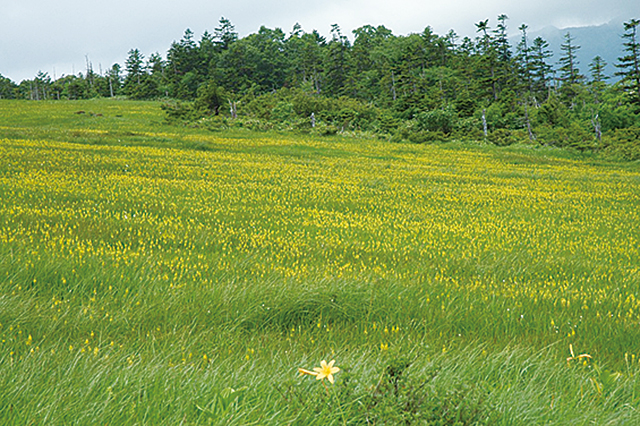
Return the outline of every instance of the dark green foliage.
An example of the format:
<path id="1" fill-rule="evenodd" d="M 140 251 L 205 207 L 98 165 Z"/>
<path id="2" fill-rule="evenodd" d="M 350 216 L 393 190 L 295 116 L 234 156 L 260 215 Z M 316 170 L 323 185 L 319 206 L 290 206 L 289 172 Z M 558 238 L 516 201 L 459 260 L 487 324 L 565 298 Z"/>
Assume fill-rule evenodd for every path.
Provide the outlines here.
<path id="1" fill-rule="evenodd" d="M 525 130 L 521 130 L 498 129 L 488 134 L 488 140 L 492 143 L 499 146 L 505 146 L 512 145 L 518 143 L 523 143 L 527 141 L 528 137 Z"/>
<path id="2" fill-rule="evenodd" d="M 598 147 L 595 135 L 586 130 L 585 127 L 576 122 L 572 122 L 566 127 L 561 127 L 541 126 L 535 129 L 539 143 L 545 145 L 571 148 L 582 151 L 597 149 Z"/>
<path id="3" fill-rule="evenodd" d="M 628 96 L 630 101 L 640 110 L 640 40 L 638 37 L 638 28 L 640 22 L 637 18 L 624 23 L 625 34 L 621 37 L 626 41 L 623 43 L 626 54 L 618 59 L 619 63 L 615 65 L 621 70 L 615 74 L 622 77 L 621 84 Z"/>
<path id="4" fill-rule="evenodd" d="M 457 116 L 455 112 L 452 108 L 447 108 L 443 110 L 436 110 L 419 113 L 416 118 L 418 123 L 418 129 L 421 130 L 435 132 L 440 132 L 443 134 L 451 134 L 455 127 L 457 122 Z"/>
<path id="5" fill-rule="evenodd" d="M 221 89 L 216 85 L 215 81 L 210 81 L 202 85 L 197 90 L 197 96 L 193 107 L 202 114 L 207 115 L 218 115 L 220 111 L 221 106 L 226 103 L 226 97 Z"/>
<path id="6" fill-rule="evenodd" d="M 559 60 L 559 73 L 560 71 L 559 79 L 563 82 L 563 86 L 569 84 L 569 85 L 577 83 L 584 78 L 580 73 L 578 66 L 579 64 L 577 60 L 577 52 L 581 46 L 574 44 L 575 39 L 571 35 L 569 31 L 565 35 L 565 41 L 561 46 L 561 50 L 563 53 Z"/>
<path id="7" fill-rule="evenodd" d="M 618 155 L 627 160 L 631 160 L 633 161 L 640 160 L 640 127 L 631 127 L 633 128 L 617 129 L 605 138 L 604 141 L 607 148 L 606 149 Z"/>
<path id="8" fill-rule="evenodd" d="M 18 86 L 9 79 L 0 75 L 0 99 L 13 99 L 16 95 L 17 90 Z"/>
<path id="9" fill-rule="evenodd" d="M 567 127 L 570 123 L 569 111 L 565 104 L 561 102 L 557 96 L 553 95 L 538 109 L 537 116 L 539 124 L 555 127 Z"/>

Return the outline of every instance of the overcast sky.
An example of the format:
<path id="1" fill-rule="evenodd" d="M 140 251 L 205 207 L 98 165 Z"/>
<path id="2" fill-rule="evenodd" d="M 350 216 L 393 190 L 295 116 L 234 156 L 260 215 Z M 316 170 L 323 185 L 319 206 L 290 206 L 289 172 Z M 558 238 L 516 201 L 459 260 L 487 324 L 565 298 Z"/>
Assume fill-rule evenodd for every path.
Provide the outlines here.
<path id="1" fill-rule="evenodd" d="M 297 21 L 307 33 L 317 29 L 321 34 L 328 35 L 332 24 L 338 23 L 345 35 L 351 36 L 351 30 L 367 24 L 384 25 L 398 35 L 422 31 L 427 25 L 442 36 L 452 28 L 459 34 L 472 36 L 475 31 L 474 23 L 487 19 L 494 28 L 498 14 L 508 14 L 510 32 L 515 33 L 519 24 L 528 23 L 531 32 L 546 26 L 567 27 L 602 24 L 614 19 L 640 18 L 640 2 L 636 0 L 489 0 L 483 1 L 461 0 L 330 0 L 326 1 L 292 0 L 272 2 L 260 0 L 156 0 L 152 1 L 132 0 L 0 0 L 0 74 L 16 82 L 33 78 L 40 69 L 52 77 L 84 71 L 87 56 L 95 72 L 106 69 L 117 62 L 122 65 L 129 49 L 138 48 L 147 57 L 156 51 L 165 56 L 172 41 L 180 39 L 186 28 L 190 28 L 198 39 L 205 30 L 214 31 L 222 15 L 233 23 L 241 37 L 257 31 L 261 25 L 271 28 L 279 27 L 288 34 Z"/>

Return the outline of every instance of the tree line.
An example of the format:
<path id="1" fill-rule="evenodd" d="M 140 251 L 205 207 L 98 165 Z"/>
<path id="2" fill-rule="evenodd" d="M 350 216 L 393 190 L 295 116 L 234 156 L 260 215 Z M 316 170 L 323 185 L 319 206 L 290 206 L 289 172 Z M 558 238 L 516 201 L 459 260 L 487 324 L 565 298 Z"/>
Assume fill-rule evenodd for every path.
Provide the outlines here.
<path id="1" fill-rule="evenodd" d="M 164 105 L 169 119 L 188 121 L 210 116 L 216 125 L 237 118 L 244 126 L 292 128 L 311 131 L 317 127 L 326 132 L 345 130 L 367 131 L 416 142 L 457 137 L 483 137 L 499 145 L 524 141 L 593 150 L 615 146 L 627 158 L 640 158 L 640 149 L 634 145 L 640 137 L 640 60 L 639 20 L 633 18 L 623 24 L 621 41 L 625 54 L 615 63 L 617 80 L 612 83 L 604 71 L 607 63 L 597 55 L 584 73 L 576 58 L 580 47 L 569 31 L 565 35 L 558 62 L 551 64 L 552 50 L 542 37 L 530 38 L 525 23 L 519 27 L 519 42 L 513 47 L 508 38 L 508 16 L 500 15 L 493 29 L 487 20 L 476 23 L 477 36 L 460 38 L 454 31 L 439 36 L 428 27 L 421 33 L 395 35 L 387 27 L 366 25 L 354 30 L 352 43 L 335 24 L 328 39 L 315 31 L 305 33 L 297 23 L 290 33 L 264 27 L 241 39 L 230 21 L 222 17 L 213 32 L 205 32 L 198 41 L 188 28 L 181 39 L 172 43 L 165 56 L 155 52 L 146 58 L 138 49 L 130 49 L 124 65 L 115 64 L 104 72 L 96 73 L 89 62 L 84 74 L 66 76 L 53 80 L 42 71 L 33 79 L 16 84 L 0 76 L 0 97 L 40 100 L 123 96 L 133 99 L 173 99 Z"/>

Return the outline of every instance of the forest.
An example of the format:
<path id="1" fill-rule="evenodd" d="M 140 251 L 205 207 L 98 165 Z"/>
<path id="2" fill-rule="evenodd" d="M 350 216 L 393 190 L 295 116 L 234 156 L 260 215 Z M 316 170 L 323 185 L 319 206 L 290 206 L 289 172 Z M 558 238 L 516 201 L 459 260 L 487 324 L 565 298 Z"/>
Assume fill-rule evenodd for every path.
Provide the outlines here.
<path id="1" fill-rule="evenodd" d="M 499 15 L 494 29 L 487 20 L 476 23 L 476 37 L 459 37 L 453 30 L 445 35 L 435 34 L 429 26 L 420 34 L 396 35 L 384 26 L 365 25 L 353 31 L 353 42 L 334 24 L 329 39 L 314 31 L 305 33 L 297 23 L 289 34 L 262 26 L 257 32 L 240 38 L 233 24 L 223 17 L 213 32 L 205 31 L 199 41 L 188 28 L 180 40 L 172 43 L 165 56 L 155 52 L 147 57 L 138 49 L 131 49 L 123 66 L 117 63 L 105 71 L 95 72 L 88 59 L 86 72 L 54 79 L 40 71 L 35 78 L 17 84 L 0 75 L 0 98 L 41 100 L 84 99 L 99 97 L 120 97 L 130 99 L 162 99 L 167 120 L 217 130 L 232 127 L 244 127 L 256 130 L 291 130 L 321 134 L 360 132 L 394 141 L 422 142 L 455 140 L 484 140 L 497 145 L 525 144 L 562 147 L 580 151 L 601 152 L 626 160 L 640 160 L 640 44 L 637 18 L 624 22 L 620 40 L 624 54 L 615 64 L 614 79 L 604 73 L 606 62 L 596 55 L 583 73 L 575 55 L 581 47 L 569 31 L 565 35 L 558 62 L 551 63 L 552 52 L 543 37 L 529 38 L 526 24 L 519 26 L 520 40 L 514 47 L 508 39 L 508 16 Z"/>

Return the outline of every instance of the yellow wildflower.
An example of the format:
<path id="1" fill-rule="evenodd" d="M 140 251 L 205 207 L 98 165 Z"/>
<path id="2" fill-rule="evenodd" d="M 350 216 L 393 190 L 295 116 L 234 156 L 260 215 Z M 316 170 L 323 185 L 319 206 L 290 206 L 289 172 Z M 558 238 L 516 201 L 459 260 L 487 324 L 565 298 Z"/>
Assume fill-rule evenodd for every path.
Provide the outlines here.
<path id="1" fill-rule="evenodd" d="M 335 360 L 330 361 L 327 365 L 326 360 L 321 360 L 321 367 L 314 367 L 314 371 L 316 372 L 316 379 L 321 380 L 326 377 L 329 381 L 333 385 L 334 381 L 333 375 L 341 370 L 337 367 L 334 367 Z"/>

